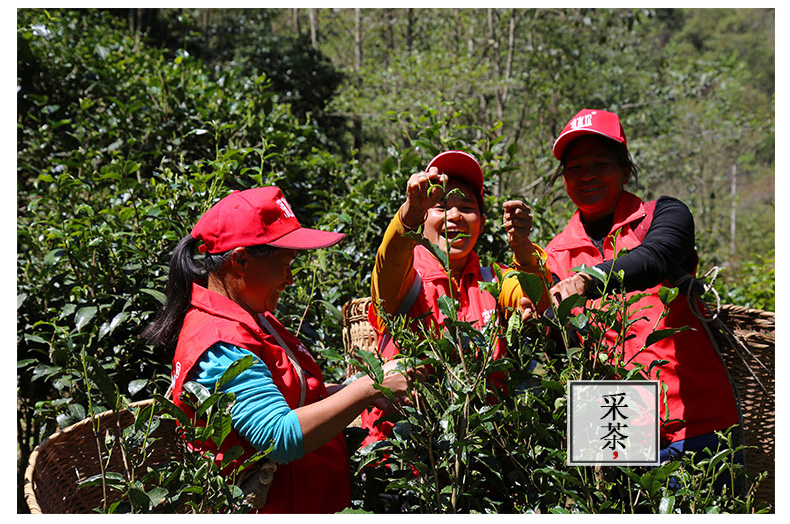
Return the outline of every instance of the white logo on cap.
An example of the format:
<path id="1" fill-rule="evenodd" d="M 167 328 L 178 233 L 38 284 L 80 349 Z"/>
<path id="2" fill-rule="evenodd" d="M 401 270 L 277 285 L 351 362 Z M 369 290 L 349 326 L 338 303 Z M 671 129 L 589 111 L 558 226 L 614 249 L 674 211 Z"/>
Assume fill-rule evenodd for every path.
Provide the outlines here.
<path id="1" fill-rule="evenodd" d="M 284 198 L 277 198 L 276 202 L 282 210 L 284 214 L 284 218 L 290 218 L 295 216 L 288 203 Z"/>
<path id="2" fill-rule="evenodd" d="M 594 113 L 584 115 L 576 118 L 571 121 L 570 124 L 571 129 L 576 129 L 582 127 L 588 127 L 592 126 L 592 117 Z"/>

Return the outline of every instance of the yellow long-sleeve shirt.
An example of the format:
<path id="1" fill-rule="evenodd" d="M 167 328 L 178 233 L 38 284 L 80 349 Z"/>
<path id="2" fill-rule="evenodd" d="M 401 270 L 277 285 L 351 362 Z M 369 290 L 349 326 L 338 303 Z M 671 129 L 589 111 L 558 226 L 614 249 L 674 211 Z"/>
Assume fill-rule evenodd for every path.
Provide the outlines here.
<path id="1" fill-rule="evenodd" d="M 393 314 L 398 310 L 406 297 L 415 279 L 414 258 L 413 250 L 417 243 L 413 240 L 403 236 L 406 230 L 396 212 L 385 233 L 378 251 L 371 283 L 371 296 L 374 306 L 380 300 L 384 301 L 386 313 Z M 534 250 L 529 260 L 520 261 L 513 255 L 513 266 L 516 270 L 542 276 L 546 282 L 551 282 L 551 275 L 547 268 L 541 270 L 537 257 L 547 258 L 544 252 L 539 246 L 533 244 Z M 516 278 L 504 279 L 498 301 L 500 307 L 519 308 L 520 300 L 525 294 Z M 545 289 L 539 303 L 537 311 L 542 311 L 550 305 Z M 514 271 L 510 267 L 503 272 Z M 378 328 L 383 329 L 383 325 L 379 324 Z"/>

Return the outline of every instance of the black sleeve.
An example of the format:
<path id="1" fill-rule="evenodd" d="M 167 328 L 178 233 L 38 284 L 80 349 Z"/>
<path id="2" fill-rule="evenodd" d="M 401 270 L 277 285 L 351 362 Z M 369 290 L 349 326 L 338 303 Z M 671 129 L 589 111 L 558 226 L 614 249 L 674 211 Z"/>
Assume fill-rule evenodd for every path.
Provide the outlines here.
<path id="1" fill-rule="evenodd" d="M 606 274 L 623 270 L 624 274 L 624 287 L 627 292 L 647 289 L 658 284 L 680 268 L 689 271 L 693 270 L 694 251 L 695 243 L 695 231 L 693 218 L 687 206 L 675 198 L 663 196 L 656 201 L 652 222 L 641 244 L 626 254 L 613 261 L 607 261 L 596 266 Z M 598 289 L 588 292 L 588 298 L 597 298 L 608 290 L 603 289 L 603 282 L 597 281 Z M 617 284 L 614 276 L 609 286 Z"/>

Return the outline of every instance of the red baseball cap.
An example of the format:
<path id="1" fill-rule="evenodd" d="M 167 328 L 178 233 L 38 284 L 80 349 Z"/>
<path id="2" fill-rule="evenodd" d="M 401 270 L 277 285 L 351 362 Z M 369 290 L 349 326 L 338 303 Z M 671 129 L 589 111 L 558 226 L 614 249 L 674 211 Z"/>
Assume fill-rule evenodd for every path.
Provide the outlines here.
<path id="1" fill-rule="evenodd" d="M 483 192 L 483 183 L 484 177 L 482 169 L 475 157 L 463 151 L 452 150 L 441 153 L 433 158 L 425 169 L 426 173 L 432 167 L 436 167 L 440 174 L 444 174 L 460 178 L 469 183 L 471 187 L 477 191 L 482 199 L 484 197 Z"/>
<path id="2" fill-rule="evenodd" d="M 327 247 L 335 244 L 343 238 L 344 234 L 305 228 L 300 225 L 279 187 L 269 186 L 234 192 L 222 199 L 213 206 L 200 218 L 191 231 L 191 237 L 203 242 L 198 248 L 201 253 L 220 253 L 239 247 L 263 245 L 292 249 L 311 249 Z"/>
<path id="3" fill-rule="evenodd" d="M 567 146 L 575 139 L 587 134 L 596 134 L 601 135 L 620 143 L 627 148 L 626 137 L 618 116 L 614 113 L 601 110 L 589 109 L 583 109 L 574 116 L 567 124 L 554 143 L 552 151 L 555 158 L 562 161 L 562 156 Z"/>

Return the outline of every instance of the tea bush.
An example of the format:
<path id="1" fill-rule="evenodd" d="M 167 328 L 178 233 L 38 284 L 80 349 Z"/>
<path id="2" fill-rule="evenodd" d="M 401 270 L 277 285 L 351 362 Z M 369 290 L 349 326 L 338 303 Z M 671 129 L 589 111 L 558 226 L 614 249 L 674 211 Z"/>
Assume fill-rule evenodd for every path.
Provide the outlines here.
<path id="1" fill-rule="evenodd" d="M 621 318 L 634 319 L 633 301 L 617 294 L 576 312 L 585 301 L 571 296 L 556 308 L 554 319 L 542 318 L 522 324 L 519 313 L 503 310 L 481 329 L 457 319 L 457 302 L 448 296 L 438 304 L 446 319 L 441 332 L 427 328 L 415 333 L 405 318 L 384 318 L 406 367 L 430 364 L 435 372 L 425 383 L 416 383 L 410 405 L 402 406 L 396 416 L 384 417 L 396 422 L 391 439 L 367 445 L 356 457 L 355 504 L 369 512 L 472 513 L 738 513 L 766 512 L 770 509 L 754 500 L 761 477 L 752 477 L 737 458 L 744 448 L 735 444 L 729 431 L 720 432 L 720 437 L 731 444 L 709 453 L 700 453 L 654 467 L 584 467 L 567 465 L 567 406 L 566 385 L 569 380 L 621 379 L 634 380 L 656 380 L 664 361 L 655 361 L 646 369 L 640 365 L 628 368 L 619 350 L 629 336 L 631 320 L 620 323 Z M 373 376 L 380 374 L 381 365 L 371 355 L 364 355 L 355 362 Z M 534 275 L 519 275 L 523 288 L 539 293 L 542 285 Z M 508 358 L 492 360 L 493 349 L 499 337 L 508 342 Z M 604 332 L 613 328 L 619 333 L 610 350 L 600 346 Z M 677 289 L 662 289 L 661 295 L 665 306 L 678 296 Z M 665 330 L 647 337 L 646 346 L 678 330 Z M 570 337 L 569 326 L 586 331 L 584 342 Z M 502 283 L 502 274 L 488 290 L 497 295 Z M 498 385 L 487 380 L 496 372 L 505 376 Z M 438 261 L 447 261 L 434 245 Z"/>

